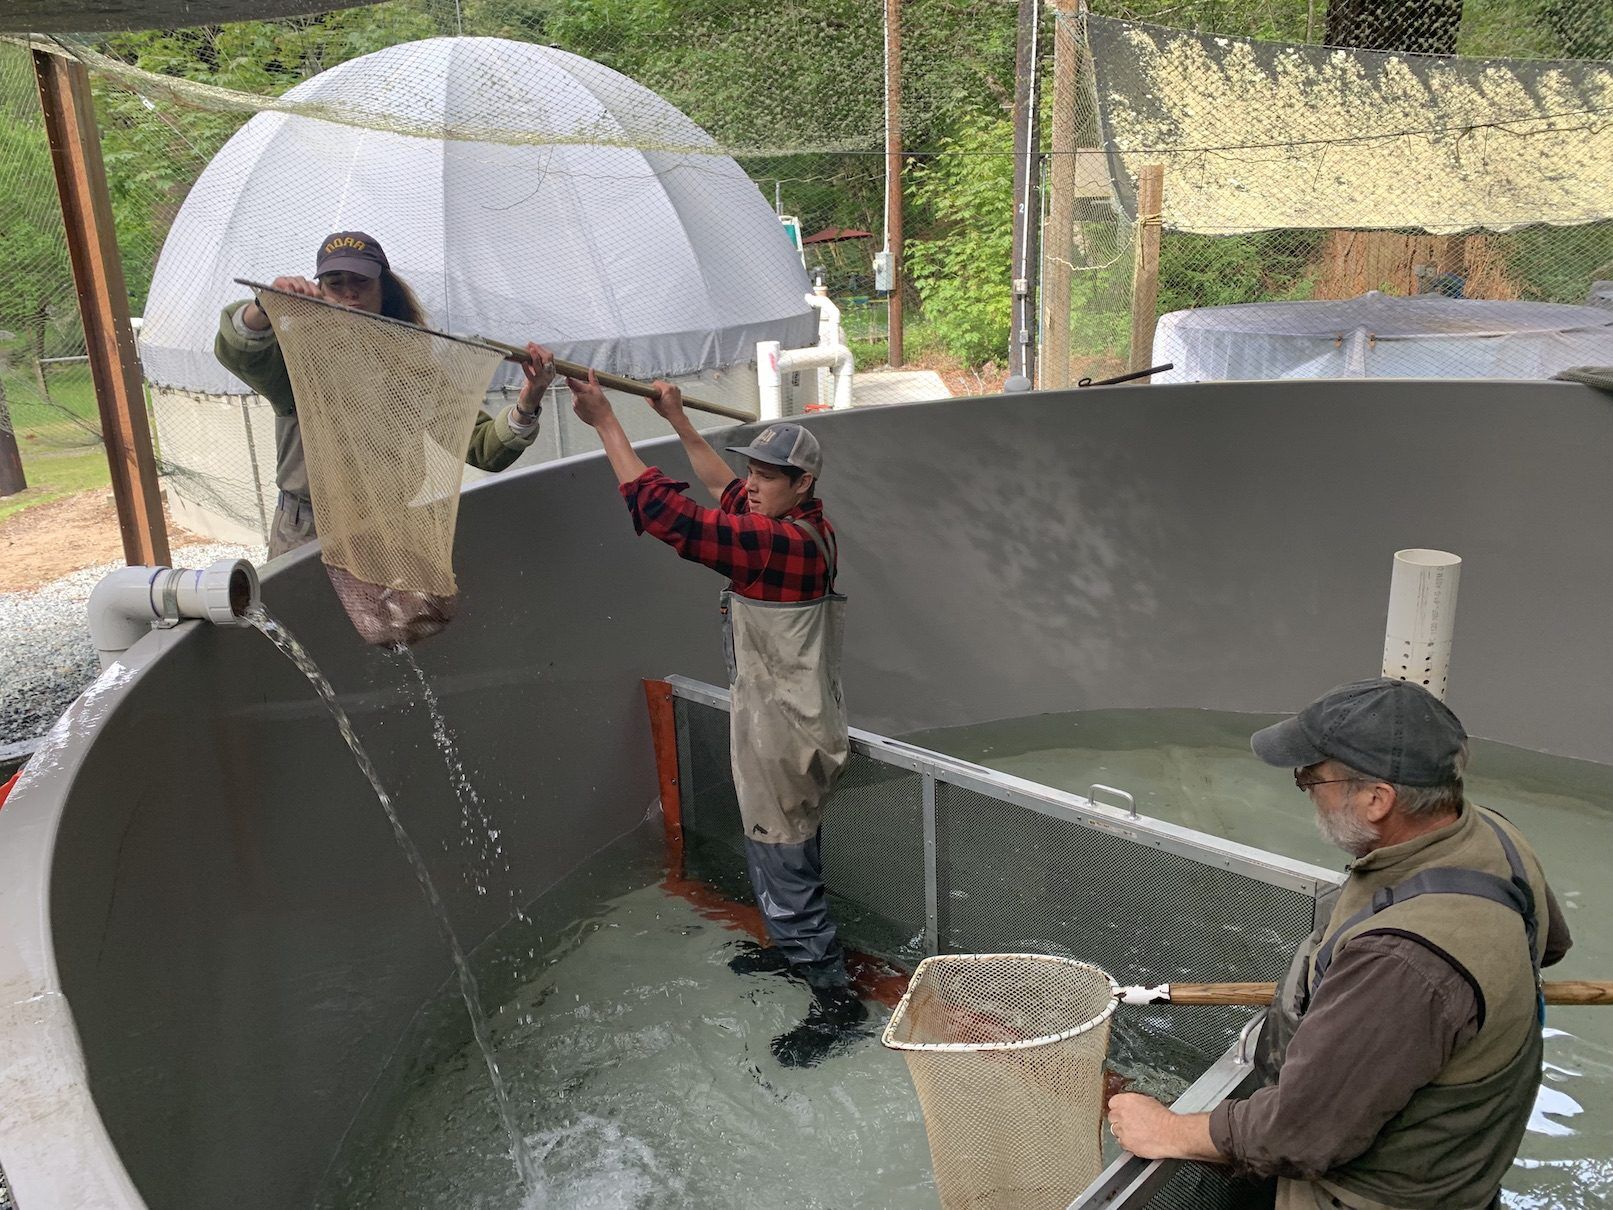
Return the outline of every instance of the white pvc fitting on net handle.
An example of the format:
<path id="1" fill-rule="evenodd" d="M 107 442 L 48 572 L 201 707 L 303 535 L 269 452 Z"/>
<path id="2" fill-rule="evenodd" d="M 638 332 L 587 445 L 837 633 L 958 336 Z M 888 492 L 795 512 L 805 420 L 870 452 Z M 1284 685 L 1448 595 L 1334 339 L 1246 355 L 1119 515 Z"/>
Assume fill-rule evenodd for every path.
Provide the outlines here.
<path id="1" fill-rule="evenodd" d="M 1383 675 L 1423 685 L 1438 698 L 1446 697 L 1461 563 L 1461 557 L 1445 551 L 1415 548 L 1397 551 L 1394 556 L 1382 666 Z"/>

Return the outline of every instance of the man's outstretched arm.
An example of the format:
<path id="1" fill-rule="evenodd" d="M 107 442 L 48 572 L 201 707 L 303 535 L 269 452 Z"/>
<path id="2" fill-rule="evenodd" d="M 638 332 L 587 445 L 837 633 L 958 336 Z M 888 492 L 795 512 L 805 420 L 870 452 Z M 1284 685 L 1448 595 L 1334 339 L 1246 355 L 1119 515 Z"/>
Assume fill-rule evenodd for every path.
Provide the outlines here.
<path id="1" fill-rule="evenodd" d="M 727 486 L 737 477 L 732 469 L 705 439 L 689 419 L 684 408 L 680 388 L 663 380 L 657 380 L 652 384 L 659 393 L 650 402 L 653 409 L 667 421 L 681 441 L 696 476 L 713 496 L 720 501 Z"/>
<path id="2" fill-rule="evenodd" d="M 591 369 L 587 381 L 567 377 L 567 384 L 572 393 L 574 413 L 594 430 L 600 439 L 619 484 L 630 484 L 644 474 L 647 468 L 637 454 Z"/>

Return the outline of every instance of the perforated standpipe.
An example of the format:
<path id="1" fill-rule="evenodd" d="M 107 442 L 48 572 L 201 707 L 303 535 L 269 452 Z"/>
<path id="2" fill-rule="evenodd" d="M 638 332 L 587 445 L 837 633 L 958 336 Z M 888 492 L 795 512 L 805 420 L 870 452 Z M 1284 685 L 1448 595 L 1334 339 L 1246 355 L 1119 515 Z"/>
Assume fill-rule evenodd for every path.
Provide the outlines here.
<path id="1" fill-rule="evenodd" d="M 1101 968 L 1071 959 L 1028 954 L 932 956 L 921 963 L 882 1036 L 883 1045 L 903 1052 L 922 1106 L 940 1203 L 947 1210 L 1062 1210 L 1099 1175 L 1103 1077 L 1110 1025 L 1120 989 Z"/>
<path id="2" fill-rule="evenodd" d="M 308 299 L 264 290 L 258 295 L 279 339 L 295 396 L 321 543 L 321 556 L 348 617 L 365 640 L 376 645 L 410 644 L 441 629 L 454 614 L 457 596 L 452 554 L 464 461 L 476 415 L 503 350 Z"/>
<path id="3" fill-rule="evenodd" d="M 1395 552 L 1382 665 L 1383 676 L 1419 683 L 1442 700 L 1447 692 L 1461 560 L 1457 555 L 1442 551 L 1416 548 Z"/>

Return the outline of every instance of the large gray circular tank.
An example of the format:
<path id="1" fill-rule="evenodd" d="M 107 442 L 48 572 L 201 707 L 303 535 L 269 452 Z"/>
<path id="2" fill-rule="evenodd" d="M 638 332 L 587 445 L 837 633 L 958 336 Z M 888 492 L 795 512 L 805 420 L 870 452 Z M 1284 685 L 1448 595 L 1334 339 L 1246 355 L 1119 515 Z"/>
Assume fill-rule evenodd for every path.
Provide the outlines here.
<path id="1" fill-rule="evenodd" d="M 1547 383 L 1375 381 L 1128 387 L 947 402 L 812 417 L 827 458 L 822 492 L 841 535 L 843 586 L 851 596 L 846 691 L 855 725 L 888 732 L 1095 707 L 1295 708 L 1332 683 L 1378 671 L 1392 551 L 1418 545 L 1456 551 L 1464 560 L 1451 701 L 1475 734 L 1557 754 L 1613 762 L 1613 640 L 1610 630 L 1613 404 L 1589 387 Z M 279 1208 L 308 1204 L 359 1104 L 416 1010 L 449 976 L 448 959 L 384 820 L 330 721 L 294 668 L 257 633 L 191 625 L 145 637 L 54 731 L 0 817 L 0 1150 L 21 1207 Z M 645 816 L 657 789 L 639 678 L 676 674 L 720 680 L 715 577 L 633 531 L 606 464 L 595 455 L 491 479 L 465 495 L 458 536 L 461 618 L 419 650 L 484 798 L 501 805 L 513 885 L 480 898 L 466 889 L 443 850 L 458 821 L 437 751 L 394 658 L 364 647 L 350 630 L 311 551 L 290 558 L 265 577 L 264 598 L 321 662 L 381 767 L 469 945 L 500 925 L 510 890 L 534 896 Z M 663 441 L 647 457 L 686 474 L 677 445 Z"/>

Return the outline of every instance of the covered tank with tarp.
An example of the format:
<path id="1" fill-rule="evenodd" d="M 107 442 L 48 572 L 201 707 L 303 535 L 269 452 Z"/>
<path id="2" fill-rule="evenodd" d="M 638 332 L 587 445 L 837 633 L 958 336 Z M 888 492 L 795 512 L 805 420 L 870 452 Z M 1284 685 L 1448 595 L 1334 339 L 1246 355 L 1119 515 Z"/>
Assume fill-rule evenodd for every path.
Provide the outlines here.
<path id="1" fill-rule="evenodd" d="M 1154 377 L 1156 383 L 1286 378 L 1442 377 L 1447 378 L 1547 378 L 1573 366 L 1603 364 L 1613 360 L 1613 313 L 1593 307 L 1549 303 L 1458 299 L 1436 294 L 1400 297 L 1373 291 L 1353 299 L 1252 303 L 1174 311 L 1159 318 L 1154 339 L 1154 361 L 1175 367 Z"/>
<path id="2" fill-rule="evenodd" d="M 220 309 L 245 291 L 231 279 L 311 274 L 318 241 L 333 230 L 363 230 L 381 241 L 396 272 L 414 288 L 434 325 L 453 332 L 544 344 L 565 358 L 632 377 L 700 381 L 700 393 L 754 412 L 757 387 L 750 366 L 759 340 L 805 347 L 817 338 L 817 320 L 800 260 L 759 189 L 704 131 L 659 96 L 599 63 L 555 48 L 487 37 L 443 37 L 397 45 L 338 65 L 292 88 L 230 138 L 190 189 L 156 266 L 139 343 L 165 461 L 179 471 L 169 479 L 183 522 L 203 532 L 258 524 L 257 504 L 208 492 L 257 482 L 273 510 L 273 433 L 266 405 L 242 406 L 250 392 L 212 354 Z M 527 462 L 594 448 L 591 432 L 556 408 Z M 519 369 L 509 364 L 492 383 L 496 393 L 519 383 Z"/>

